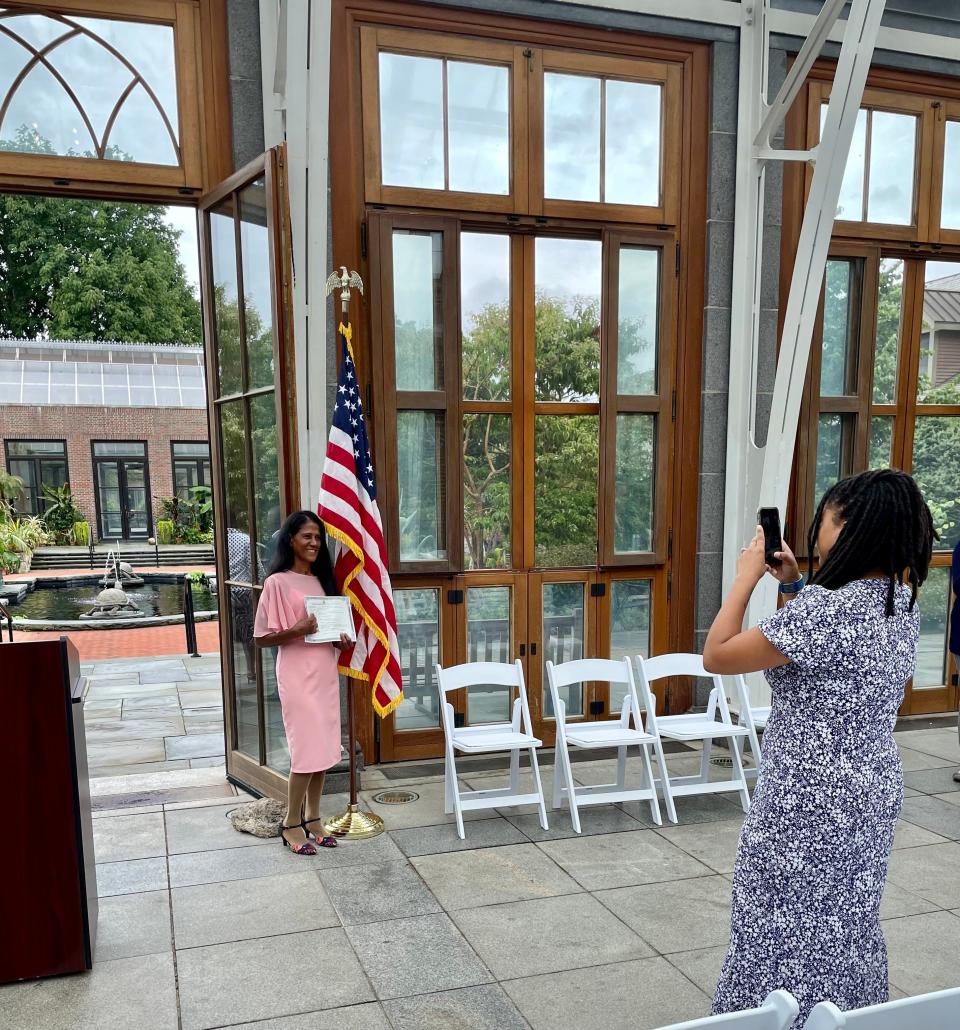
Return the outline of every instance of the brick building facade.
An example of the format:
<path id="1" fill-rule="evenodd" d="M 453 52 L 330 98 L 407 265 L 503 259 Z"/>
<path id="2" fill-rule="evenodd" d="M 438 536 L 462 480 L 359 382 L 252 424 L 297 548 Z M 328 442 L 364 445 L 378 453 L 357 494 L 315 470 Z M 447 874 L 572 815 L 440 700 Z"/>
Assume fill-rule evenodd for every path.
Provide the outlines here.
<path id="1" fill-rule="evenodd" d="M 191 485 L 209 485 L 208 429 L 201 349 L 187 346 L 48 341 L 1 340 L 0 345 L 0 451 L 6 470 L 22 477 L 27 487 L 17 506 L 23 512 L 41 511 L 40 483 L 55 486 L 67 481 L 95 539 L 144 539 L 154 534 L 161 499 L 179 492 L 186 496 Z"/>
<path id="2" fill-rule="evenodd" d="M 157 498 L 172 496 L 175 491 L 172 464 L 172 442 L 206 442 L 208 434 L 206 410 L 177 408 L 124 408 L 16 405 L 0 405 L 0 448 L 6 453 L 6 441 L 61 440 L 66 444 L 67 475 L 76 503 L 92 527 L 97 524 L 92 441 L 129 441 L 145 443 L 150 497 L 147 510 L 151 512 L 151 532 L 158 516 Z"/>

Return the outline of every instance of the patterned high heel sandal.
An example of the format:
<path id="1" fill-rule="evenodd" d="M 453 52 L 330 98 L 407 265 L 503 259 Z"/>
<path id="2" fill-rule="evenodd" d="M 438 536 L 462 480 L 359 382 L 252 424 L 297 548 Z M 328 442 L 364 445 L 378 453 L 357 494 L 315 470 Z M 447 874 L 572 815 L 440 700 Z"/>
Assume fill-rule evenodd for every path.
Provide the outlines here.
<path id="1" fill-rule="evenodd" d="M 303 824 L 296 824 L 289 826 L 280 823 L 280 839 L 284 847 L 289 848 L 295 855 L 314 856 L 317 854 L 316 849 L 308 836 L 302 843 L 291 843 L 284 835 L 284 831 L 296 828 L 303 828 Z"/>
<path id="2" fill-rule="evenodd" d="M 331 848 L 337 847 L 338 843 L 335 837 L 331 836 L 325 836 L 319 837 L 307 829 L 309 823 L 318 822 L 323 822 L 319 817 L 314 819 L 306 820 L 301 824 L 308 838 L 312 838 L 320 847 Z"/>

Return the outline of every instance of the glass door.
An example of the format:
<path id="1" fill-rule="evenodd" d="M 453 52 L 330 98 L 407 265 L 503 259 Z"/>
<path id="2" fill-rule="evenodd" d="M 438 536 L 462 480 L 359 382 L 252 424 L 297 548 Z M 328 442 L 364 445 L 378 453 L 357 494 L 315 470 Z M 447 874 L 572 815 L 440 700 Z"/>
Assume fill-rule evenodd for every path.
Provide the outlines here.
<path id="1" fill-rule="evenodd" d="M 145 463 L 126 460 L 121 463 L 120 469 L 124 496 L 123 514 L 126 522 L 125 535 L 127 539 L 145 539 L 149 534 L 149 517 L 147 501 L 147 476 Z"/>
<path id="2" fill-rule="evenodd" d="M 222 661 L 225 696 L 227 773 L 261 792 L 280 793 L 290 765 L 281 716 L 273 651 L 256 649 L 253 638 L 256 607 L 275 544 L 275 536 L 286 514 L 299 505 L 299 486 L 295 477 L 295 402 L 288 392 L 287 370 L 292 357 L 288 334 L 288 256 L 285 248 L 286 198 L 281 192 L 282 147 L 268 152 L 204 197 L 200 204 L 201 265 L 214 499 Z"/>

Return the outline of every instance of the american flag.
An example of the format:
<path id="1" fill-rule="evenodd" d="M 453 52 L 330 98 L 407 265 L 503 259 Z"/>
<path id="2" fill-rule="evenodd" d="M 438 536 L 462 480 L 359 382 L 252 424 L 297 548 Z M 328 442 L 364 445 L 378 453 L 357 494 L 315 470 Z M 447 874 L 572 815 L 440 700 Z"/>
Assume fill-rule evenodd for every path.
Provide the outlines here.
<path id="1" fill-rule="evenodd" d="M 373 706 L 382 717 L 390 713 L 403 699 L 395 610 L 388 571 L 382 525 L 377 503 L 374 471 L 351 343 L 351 326 L 339 325 L 341 358 L 336 399 L 321 484 L 318 514 L 337 543 L 334 569 L 337 586 L 351 601 L 357 640 L 353 647 L 340 653 L 339 666 L 342 674 L 371 683 Z"/>

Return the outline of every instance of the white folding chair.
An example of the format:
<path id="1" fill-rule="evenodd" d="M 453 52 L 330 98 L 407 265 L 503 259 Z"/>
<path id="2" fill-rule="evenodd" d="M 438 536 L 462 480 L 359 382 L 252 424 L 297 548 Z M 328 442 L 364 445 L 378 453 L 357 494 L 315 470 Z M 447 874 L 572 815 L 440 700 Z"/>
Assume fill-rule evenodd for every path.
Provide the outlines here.
<path id="1" fill-rule="evenodd" d="M 772 709 L 771 706 L 753 706 L 749 705 L 743 711 L 749 713 L 749 720 L 743 712 L 738 713 L 738 724 L 747 726 L 750 731 L 749 743 L 753 758 L 753 765 L 745 768 L 745 774 L 748 779 L 754 779 L 759 775 L 760 757 L 760 750 L 759 731 L 765 729 Z M 749 690 L 745 679 L 742 675 L 737 677 L 738 682 L 738 692 L 749 700 Z M 744 753 L 744 748 L 747 742 L 742 738 L 738 738 L 737 744 L 740 750 L 742 760 Z"/>
<path id="2" fill-rule="evenodd" d="M 477 662 L 444 669 L 439 665 L 435 666 L 445 740 L 445 812 L 455 812 L 458 836 L 461 840 L 465 839 L 463 811 L 533 804 L 538 805 L 541 828 L 548 829 L 545 803 L 536 752 L 542 743 L 532 732 L 532 726 L 521 663 L 512 664 Z M 514 688 L 519 692 L 513 705 L 511 722 L 462 727 L 454 726 L 454 707 L 447 699 L 447 693 L 473 686 L 496 686 Z M 506 789 L 461 791 L 458 784 L 455 751 L 467 754 L 510 752 L 510 783 Z M 535 789 L 534 793 L 519 793 L 519 759 L 521 750 L 528 750 Z"/>
<path id="3" fill-rule="evenodd" d="M 708 678 L 713 682 L 706 713 L 658 716 L 654 712 L 648 717 L 647 730 L 661 737 L 684 742 L 702 740 L 701 768 L 698 774 L 670 778 L 670 789 L 674 797 L 713 793 L 738 792 L 744 812 L 749 810 L 750 798 L 737 739 L 750 737 L 749 725 L 737 725 L 733 722 L 720 676 L 706 672 L 701 655 L 677 653 L 648 658 L 637 656 L 638 683 L 642 683 L 642 689 L 651 696 L 650 683 L 658 679 L 673 676 L 688 676 Z M 709 776 L 712 742 L 714 738 L 729 738 L 732 774 L 730 779 L 710 782 Z M 746 704 L 746 718 L 749 724 L 749 699 L 745 692 L 745 686 L 741 677 L 736 687 L 741 708 Z M 663 779 L 667 779 L 667 770 L 663 769 Z"/>
<path id="4" fill-rule="evenodd" d="M 569 806 L 573 826 L 577 834 L 581 832 L 578 806 L 649 800 L 652 818 L 657 825 L 662 825 L 656 787 L 650 760 L 650 748 L 654 749 L 661 775 L 665 767 L 661 743 L 657 736 L 644 730 L 640 706 L 630 660 L 582 659 L 557 665 L 546 661 L 547 680 L 556 720 L 555 772 L 552 808 L 559 808 L 565 796 Z M 589 681 L 627 687 L 619 719 L 599 721 L 567 721 L 565 704 L 560 695 L 560 688 Z M 570 746 L 586 749 L 618 747 L 617 776 L 613 783 L 589 786 L 577 786 L 573 779 L 569 750 Z M 627 749 L 638 745 L 643 763 L 645 787 L 628 790 L 625 783 Z"/>
<path id="5" fill-rule="evenodd" d="M 938 992 L 896 1000 L 878 1005 L 843 1012 L 829 1001 L 821 1002 L 812 1009 L 802 1030 L 893 1030 L 956 1030 L 960 1025 L 960 987 Z"/>
<path id="6" fill-rule="evenodd" d="M 795 1020 L 799 1013 L 799 1006 L 796 1000 L 788 991 L 776 990 L 769 993 L 761 1006 L 753 1009 L 727 1013 L 696 1019 L 662 1028 L 662 1030 L 718 1030 L 725 1027 L 740 1030 L 787 1030 L 794 1025 Z"/>

